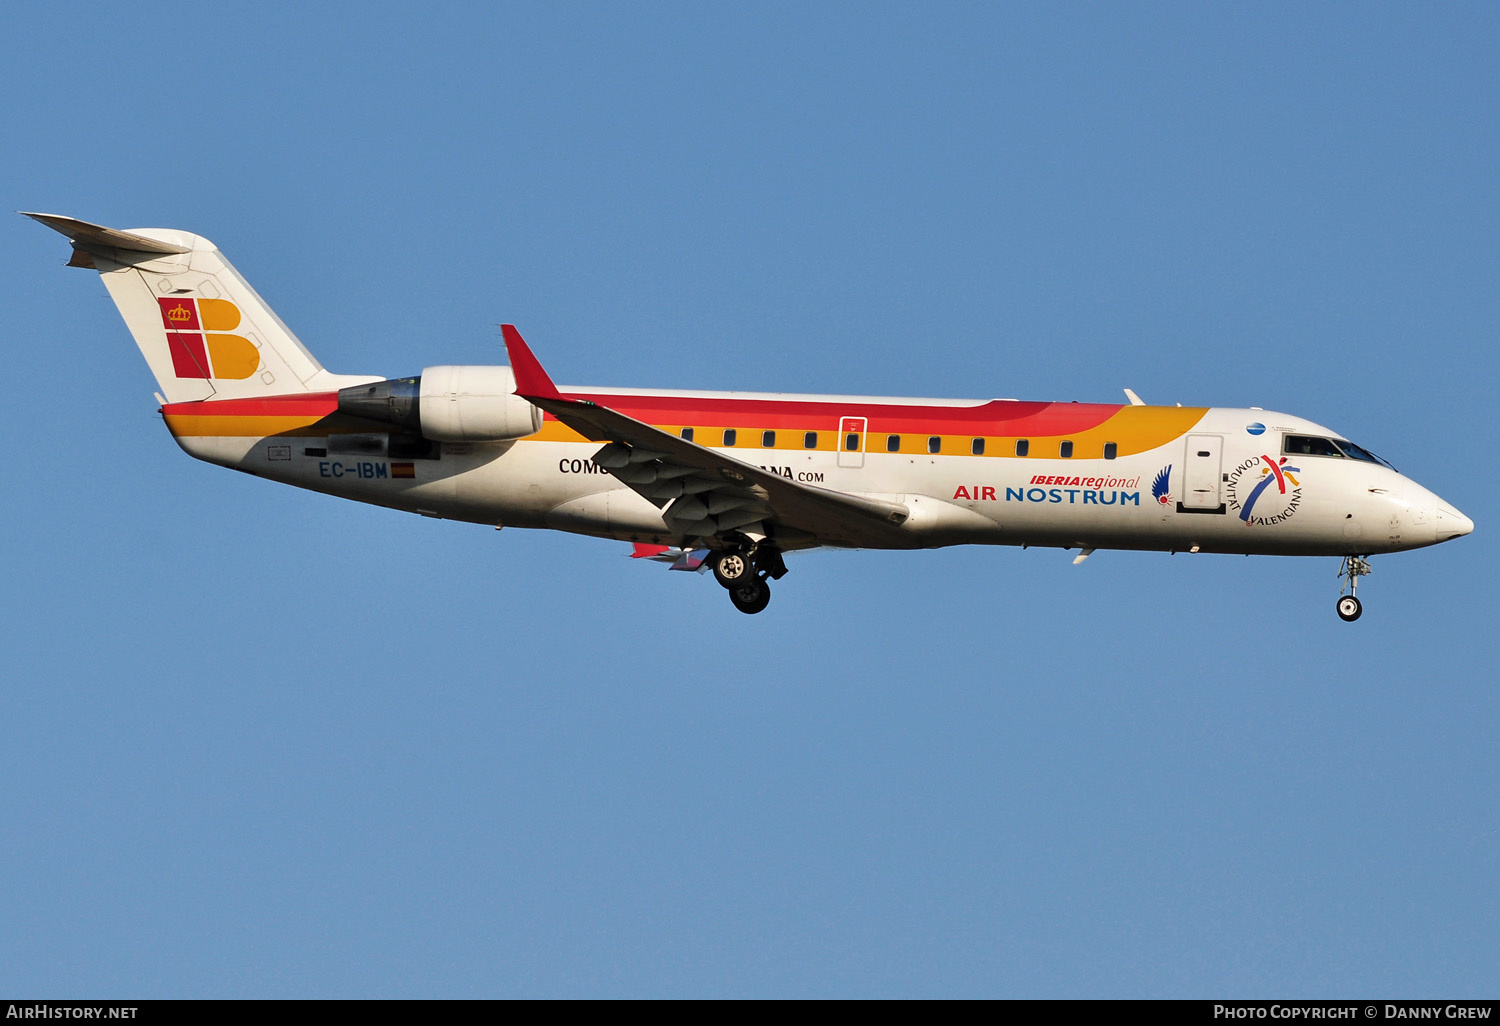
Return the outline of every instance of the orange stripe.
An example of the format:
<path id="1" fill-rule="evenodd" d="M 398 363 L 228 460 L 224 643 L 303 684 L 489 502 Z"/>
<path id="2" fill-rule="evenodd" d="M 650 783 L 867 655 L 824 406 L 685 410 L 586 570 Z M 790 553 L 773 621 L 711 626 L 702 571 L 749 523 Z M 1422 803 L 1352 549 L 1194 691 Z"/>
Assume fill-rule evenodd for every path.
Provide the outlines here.
<path id="1" fill-rule="evenodd" d="M 1065 439 L 1074 442 L 1073 459 L 1101 459 L 1105 443 L 1114 442 L 1121 457 L 1156 449 L 1194 428 L 1206 413 L 1208 408 L 1125 406 L 1098 425 L 1067 434 L 994 435 L 900 432 L 897 454 L 928 455 L 928 438 L 940 438 L 940 455 L 970 455 L 974 438 L 984 438 L 986 457 L 1013 458 L 1016 440 L 1027 437 L 1031 444 L 1027 459 L 1060 459 L 1057 444 Z M 164 419 L 175 437 L 324 437 L 333 433 L 391 433 L 392 427 L 342 415 L 174 412 L 186 408 L 201 410 L 212 403 L 177 404 L 163 409 Z M 805 445 L 804 430 L 777 428 L 774 446 L 760 445 L 765 425 L 736 428 L 739 443 L 730 450 L 804 452 L 838 450 L 841 434 L 831 430 L 817 430 L 817 445 L 811 449 Z M 527 440 L 566 443 L 588 442 L 582 435 L 548 415 L 539 431 Z M 685 427 L 694 427 L 697 444 L 720 448 L 723 428 L 698 425 L 657 425 L 658 429 L 678 436 Z M 865 451 L 872 454 L 887 453 L 887 437 L 895 432 L 869 429 L 865 434 Z"/>
<path id="2" fill-rule="evenodd" d="M 1065 440 L 1074 441 L 1073 459 L 1100 459 L 1106 442 L 1115 442 L 1119 457 L 1150 451 L 1171 441 L 1195 427 L 1207 412 L 1207 408 L 1125 406 L 1100 425 L 1070 434 L 1038 435 L 998 435 L 898 433 L 899 447 L 894 454 L 928 455 L 928 438 L 940 438 L 940 455 L 970 455 L 974 438 L 984 438 L 984 457 L 1014 458 L 1016 441 L 1024 437 L 1031 442 L 1028 459 L 1060 458 L 1058 443 Z M 777 429 L 774 447 L 761 446 L 763 426 L 736 429 L 738 443 L 729 450 L 796 451 L 836 451 L 841 435 L 836 431 L 818 431 L 818 445 L 812 450 L 804 446 L 804 431 Z M 583 436 L 548 415 L 539 432 L 528 440 L 556 442 L 587 442 Z M 722 446 L 722 428 L 697 425 L 656 425 L 658 429 L 678 436 L 685 427 L 694 427 L 696 444 L 717 448 Z M 887 438 L 893 431 L 866 431 L 865 452 L 874 454 L 887 453 Z"/>
<path id="3" fill-rule="evenodd" d="M 327 436 L 336 425 L 330 425 L 327 418 L 299 416 L 235 416 L 164 414 L 164 419 L 174 436 L 209 437 Z"/>

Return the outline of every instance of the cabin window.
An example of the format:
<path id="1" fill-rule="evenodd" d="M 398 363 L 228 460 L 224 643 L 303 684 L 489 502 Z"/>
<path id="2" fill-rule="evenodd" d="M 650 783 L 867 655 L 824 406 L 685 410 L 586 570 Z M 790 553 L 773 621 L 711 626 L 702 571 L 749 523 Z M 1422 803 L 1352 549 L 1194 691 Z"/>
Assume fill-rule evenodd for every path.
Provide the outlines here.
<path id="1" fill-rule="evenodd" d="M 1015 455 L 1018 457 L 1027 457 L 1029 450 L 1029 439 L 1017 439 L 1015 445 Z"/>
<path id="2" fill-rule="evenodd" d="M 685 427 L 681 429 L 680 434 L 683 439 L 689 441 L 693 441 L 694 431 L 693 427 Z"/>
<path id="3" fill-rule="evenodd" d="M 809 449 L 816 449 L 818 444 L 818 436 L 817 432 L 806 432 L 804 435 L 804 448 Z"/>
<path id="4" fill-rule="evenodd" d="M 762 445 L 766 448 L 774 448 L 776 440 L 776 432 L 773 430 L 767 430 L 762 432 Z"/>
<path id="5" fill-rule="evenodd" d="M 941 449 L 941 436 L 930 436 L 927 441 L 927 449 L 928 453 L 933 454 L 939 453 Z"/>
<path id="6" fill-rule="evenodd" d="M 1117 443 L 1113 442 L 1108 442 L 1104 444 L 1103 457 L 1106 460 L 1114 460 L 1117 456 Z"/>
<path id="7" fill-rule="evenodd" d="M 971 447 L 971 451 L 973 455 L 978 456 L 983 455 L 985 450 L 985 439 L 981 437 L 977 437 L 972 440 Z"/>
<path id="8" fill-rule="evenodd" d="M 737 430 L 732 429 L 725 429 L 723 433 L 723 445 L 730 448 L 736 444 Z"/>
<path id="9" fill-rule="evenodd" d="M 1073 454 L 1074 443 L 1070 440 L 1061 442 L 1059 452 L 1061 458 L 1071 458 Z"/>
<path id="10" fill-rule="evenodd" d="M 892 434 L 887 437 L 886 446 L 887 452 L 898 452 L 900 448 L 900 444 L 901 440 L 899 435 Z"/>
<path id="11" fill-rule="evenodd" d="M 860 443 L 860 435 L 857 433 L 850 433 L 845 436 L 844 447 L 846 451 L 858 451 Z"/>

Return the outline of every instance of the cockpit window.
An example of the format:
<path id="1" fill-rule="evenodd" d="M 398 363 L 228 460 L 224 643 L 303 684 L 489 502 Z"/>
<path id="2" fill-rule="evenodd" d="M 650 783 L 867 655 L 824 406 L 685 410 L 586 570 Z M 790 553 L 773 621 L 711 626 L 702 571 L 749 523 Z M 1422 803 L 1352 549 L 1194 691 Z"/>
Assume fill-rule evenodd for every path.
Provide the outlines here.
<path id="1" fill-rule="evenodd" d="M 1321 456 L 1341 458 L 1345 455 L 1334 443 L 1332 439 L 1312 436 L 1287 435 L 1284 439 L 1283 451 L 1288 454 Z"/>
<path id="2" fill-rule="evenodd" d="M 1394 470 L 1393 466 L 1385 460 L 1363 448 L 1343 439 L 1335 439 L 1337 446 L 1350 458 L 1361 461 L 1375 463 Z"/>
<path id="3" fill-rule="evenodd" d="M 1322 456 L 1338 458 L 1350 458 L 1358 461 L 1378 464 L 1394 470 L 1391 464 L 1365 449 L 1343 439 L 1333 439 L 1315 436 L 1286 435 L 1284 439 L 1283 452 L 1288 454 Z"/>

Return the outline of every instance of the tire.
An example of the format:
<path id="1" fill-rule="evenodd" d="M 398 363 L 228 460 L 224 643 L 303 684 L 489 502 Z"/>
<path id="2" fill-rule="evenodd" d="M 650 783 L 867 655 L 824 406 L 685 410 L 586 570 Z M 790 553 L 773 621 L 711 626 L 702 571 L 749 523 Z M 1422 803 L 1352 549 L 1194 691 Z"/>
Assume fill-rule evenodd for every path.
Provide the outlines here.
<path id="1" fill-rule="evenodd" d="M 766 608 L 770 600 L 770 588 L 765 580 L 753 575 L 728 589 L 731 601 L 737 610 L 747 614 L 758 613 Z"/>
<path id="2" fill-rule="evenodd" d="M 1361 616 L 1362 608 L 1360 601 L 1355 596 L 1343 596 L 1338 601 L 1336 608 L 1338 616 L 1346 622 L 1353 622 Z"/>
<path id="3" fill-rule="evenodd" d="M 726 588 L 732 588 L 753 576 L 753 569 L 749 560 L 743 553 L 731 551 L 719 554 L 712 563 L 712 569 L 715 579 Z"/>

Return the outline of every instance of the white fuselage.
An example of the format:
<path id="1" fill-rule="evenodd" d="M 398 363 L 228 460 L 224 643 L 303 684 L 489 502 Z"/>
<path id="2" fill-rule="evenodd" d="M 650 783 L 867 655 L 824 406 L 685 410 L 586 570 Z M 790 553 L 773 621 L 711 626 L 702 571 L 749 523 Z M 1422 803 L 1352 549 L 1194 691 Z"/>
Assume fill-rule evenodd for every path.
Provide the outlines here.
<path id="1" fill-rule="evenodd" d="M 1436 495 L 1387 466 L 1355 459 L 1303 454 L 1282 459 L 1285 436 L 1339 437 L 1305 419 L 1262 410 L 1211 408 L 1187 431 L 1149 449 L 1112 459 L 880 451 L 882 434 L 871 424 L 857 451 L 758 446 L 759 435 L 747 430 L 732 448 L 699 441 L 735 459 L 815 487 L 899 503 L 911 511 L 898 537 L 861 541 L 871 547 L 928 547 L 967 543 L 1302 555 L 1374 554 L 1416 548 L 1470 532 L 1473 523 Z M 601 443 L 547 432 L 513 441 L 442 443 L 434 458 L 408 459 L 389 451 L 379 433 L 283 436 L 195 435 L 176 431 L 179 443 L 193 456 L 296 486 L 431 516 L 504 526 L 556 529 L 635 542 L 677 544 L 658 507 L 591 462 Z M 776 395 L 777 404 L 918 405 L 935 401 Z M 701 398 L 709 404 L 744 393 L 648 393 Z M 649 394 L 626 390 L 575 389 L 592 395 L 629 397 Z M 1285 475 L 1266 466 L 1276 460 L 1286 466 Z"/>

